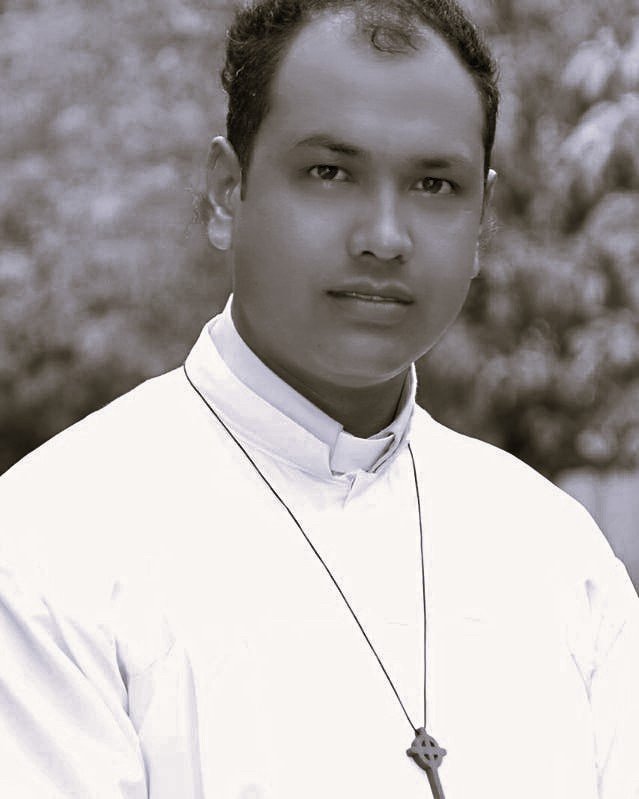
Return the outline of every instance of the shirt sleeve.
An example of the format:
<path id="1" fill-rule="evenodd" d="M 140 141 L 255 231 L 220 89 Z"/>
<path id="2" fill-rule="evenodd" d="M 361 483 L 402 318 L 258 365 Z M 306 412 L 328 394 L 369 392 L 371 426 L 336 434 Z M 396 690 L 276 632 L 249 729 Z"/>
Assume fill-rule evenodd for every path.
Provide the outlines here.
<path id="1" fill-rule="evenodd" d="M 110 623 L 126 614 L 134 604 L 118 595 L 104 618 L 86 622 L 87 615 L 68 613 L 26 581 L 5 570 L 0 570 L 0 795 L 19 799 L 162 799 L 179 796 L 184 799 L 201 799 L 193 685 L 187 658 L 165 629 L 138 606 L 128 617 L 126 632 L 138 636 L 130 645 L 118 640 Z"/>
<path id="2" fill-rule="evenodd" d="M 128 591 L 118 584 L 114 594 L 115 601 L 114 626 L 117 631 L 118 662 L 127 687 L 128 713 L 142 751 L 148 780 L 149 799 L 203 799 L 195 686 L 190 663 L 184 647 L 176 641 L 163 615 L 157 612 L 149 599 L 153 592 Z"/>
<path id="3" fill-rule="evenodd" d="M 639 799 L 639 598 L 622 563 L 614 558 L 605 583 L 588 585 L 588 598 L 590 605 L 594 645 L 590 685 L 590 697 L 594 726 L 599 795 L 600 799 Z"/>

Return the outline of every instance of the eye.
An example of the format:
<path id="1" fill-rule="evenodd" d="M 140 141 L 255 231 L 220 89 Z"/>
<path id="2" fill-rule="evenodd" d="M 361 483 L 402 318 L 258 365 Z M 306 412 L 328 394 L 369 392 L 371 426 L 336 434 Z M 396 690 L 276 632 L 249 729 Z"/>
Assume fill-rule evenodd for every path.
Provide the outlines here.
<path id="1" fill-rule="evenodd" d="M 454 192 L 453 184 L 444 179 L 438 178 L 427 177 L 419 180 L 416 185 L 417 190 L 427 194 L 440 195 L 448 195 Z"/>
<path id="2" fill-rule="evenodd" d="M 342 168 L 332 165 L 316 165 L 309 170 L 309 174 L 313 177 L 323 181 L 334 182 L 340 182 L 348 179 L 347 173 Z"/>

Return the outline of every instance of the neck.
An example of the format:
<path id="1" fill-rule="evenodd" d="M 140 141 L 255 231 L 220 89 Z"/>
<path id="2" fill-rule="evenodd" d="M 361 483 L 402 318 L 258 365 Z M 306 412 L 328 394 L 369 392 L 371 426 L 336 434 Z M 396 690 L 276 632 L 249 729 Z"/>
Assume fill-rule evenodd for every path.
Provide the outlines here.
<path id="1" fill-rule="evenodd" d="M 348 433 L 361 438 L 367 438 L 377 433 L 391 423 L 396 415 L 406 377 L 405 372 L 384 383 L 363 387 L 347 387 L 325 383 L 314 379 L 312 385 L 306 380 L 297 376 L 273 363 L 263 361 L 283 380 L 332 418 L 339 422 Z"/>
<path id="2" fill-rule="evenodd" d="M 341 424 L 348 433 L 360 438 L 367 438 L 379 432 L 392 422 L 396 415 L 408 369 L 384 381 L 363 386 L 351 386 L 333 383 L 316 375 L 311 375 L 287 367 L 279 359 L 271 357 L 244 327 L 241 318 L 234 317 L 233 321 L 239 335 L 256 356 L 279 377 L 300 394 L 333 419 Z"/>

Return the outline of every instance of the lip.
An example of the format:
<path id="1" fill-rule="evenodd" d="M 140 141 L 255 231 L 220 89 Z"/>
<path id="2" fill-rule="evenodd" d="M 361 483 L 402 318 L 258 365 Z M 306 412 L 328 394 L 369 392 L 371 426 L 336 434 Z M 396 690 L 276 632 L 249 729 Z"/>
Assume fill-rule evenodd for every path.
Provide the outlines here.
<path id="1" fill-rule="evenodd" d="M 413 303 L 414 299 L 411 293 L 403 284 L 395 282 L 352 281 L 328 290 L 328 294 L 335 297 L 340 297 L 380 304 L 389 303 L 408 305 Z"/>

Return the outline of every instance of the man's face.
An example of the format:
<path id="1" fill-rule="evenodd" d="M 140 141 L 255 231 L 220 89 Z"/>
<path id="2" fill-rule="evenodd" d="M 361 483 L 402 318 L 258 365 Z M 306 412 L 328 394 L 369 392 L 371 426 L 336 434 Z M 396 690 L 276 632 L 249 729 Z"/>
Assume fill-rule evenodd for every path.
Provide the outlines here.
<path id="1" fill-rule="evenodd" d="M 356 388 L 382 383 L 403 374 L 411 363 L 430 349 L 458 313 L 470 286 L 484 194 L 483 108 L 474 80 L 441 38 L 428 30 L 420 48 L 405 55 L 379 53 L 357 35 L 348 14 L 324 16 L 303 27 L 284 57 L 271 88 L 272 105 L 256 137 L 243 200 L 238 200 L 233 223 L 234 319 L 245 340 L 273 370 L 312 388 L 324 384 Z"/>

